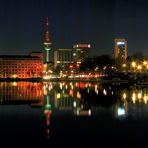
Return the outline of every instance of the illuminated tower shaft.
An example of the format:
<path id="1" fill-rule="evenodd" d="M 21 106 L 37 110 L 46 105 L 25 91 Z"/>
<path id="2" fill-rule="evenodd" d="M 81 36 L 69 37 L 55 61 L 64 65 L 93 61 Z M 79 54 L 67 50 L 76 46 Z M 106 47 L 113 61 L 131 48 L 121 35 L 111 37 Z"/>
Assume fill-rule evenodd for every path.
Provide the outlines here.
<path id="1" fill-rule="evenodd" d="M 50 56 L 51 44 L 51 40 L 49 34 L 48 28 L 49 24 L 48 22 L 48 18 L 46 18 L 46 25 L 45 23 L 46 27 L 45 38 L 44 46 L 45 52 L 44 61 L 45 63 L 49 63 L 50 61 Z"/>

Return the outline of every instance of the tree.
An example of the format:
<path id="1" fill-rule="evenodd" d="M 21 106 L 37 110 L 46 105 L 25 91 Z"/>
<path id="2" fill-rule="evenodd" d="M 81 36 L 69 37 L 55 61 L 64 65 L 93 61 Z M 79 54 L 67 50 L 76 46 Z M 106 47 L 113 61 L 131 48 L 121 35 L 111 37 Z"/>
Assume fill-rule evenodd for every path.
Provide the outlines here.
<path id="1" fill-rule="evenodd" d="M 114 59 L 113 59 L 108 55 L 100 55 L 102 56 L 92 57 L 94 58 L 89 58 L 82 62 L 80 68 L 80 70 L 86 71 L 90 70 L 94 70 L 94 68 L 98 67 L 100 69 L 104 69 L 102 68 L 106 67 L 106 69 L 114 65 L 115 61 L 114 63 Z"/>

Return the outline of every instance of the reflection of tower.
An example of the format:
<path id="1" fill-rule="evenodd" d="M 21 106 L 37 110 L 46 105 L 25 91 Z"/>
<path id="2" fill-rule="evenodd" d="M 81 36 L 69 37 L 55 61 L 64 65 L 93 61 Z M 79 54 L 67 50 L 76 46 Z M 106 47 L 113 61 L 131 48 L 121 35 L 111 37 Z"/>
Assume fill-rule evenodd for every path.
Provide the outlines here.
<path id="1" fill-rule="evenodd" d="M 48 95 L 45 101 L 46 101 L 44 112 L 44 113 L 46 117 L 46 121 L 47 131 L 47 138 L 49 138 L 50 130 L 50 119 L 52 111 L 51 110 L 51 104 L 49 102 L 49 97 Z"/>
<path id="2" fill-rule="evenodd" d="M 49 93 L 48 87 L 45 86 L 44 89 L 44 98 L 45 96 L 44 100 L 45 98 L 44 103 L 44 113 L 46 117 L 46 124 L 47 134 L 47 138 L 49 138 L 50 130 L 50 119 L 52 111 L 51 112 L 51 107 Z"/>
<path id="3" fill-rule="evenodd" d="M 45 23 L 46 27 L 45 37 L 44 48 L 45 52 L 44 57 L 44 61 L 45 63 L 49 63 L 50 61 L 50 56 L 51 44 L 51 40 L 49 34 L 48 28 L 49 24 L 48 22 L 48 18 L 46 18 L 46 25 Z"/>

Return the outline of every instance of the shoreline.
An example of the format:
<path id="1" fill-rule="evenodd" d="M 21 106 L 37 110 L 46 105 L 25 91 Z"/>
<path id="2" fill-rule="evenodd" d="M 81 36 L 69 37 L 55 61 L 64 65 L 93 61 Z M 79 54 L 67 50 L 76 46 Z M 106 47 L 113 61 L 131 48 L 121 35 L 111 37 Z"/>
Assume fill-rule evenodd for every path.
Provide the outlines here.
<path id="1" fill-rule="evenodd" d="M 42 82 L 43 80 L 43 78 L 0 78 L 0 82 L 12 82 L 16 81 L 14 82 L 24 81 L 37 82 Z"/>
<path id="2" fill-rule="evenodd" d="M 133 84 L 144 85 L 148 85 L 148 81 L 136 81 L 132 82 L 134 81 L 124 80 L 118 80 L 102 79 L 57 79 L 59 78 L 55 79 L 50 79 L 46 80 L 42 78 L 0 78 L 0 82 L 18 82 L 22 81 L 37 82 L 92 82 L 96 83 L 94 82 L 105 83 L 120 84 L 120 83 L 123 84 Z"/>

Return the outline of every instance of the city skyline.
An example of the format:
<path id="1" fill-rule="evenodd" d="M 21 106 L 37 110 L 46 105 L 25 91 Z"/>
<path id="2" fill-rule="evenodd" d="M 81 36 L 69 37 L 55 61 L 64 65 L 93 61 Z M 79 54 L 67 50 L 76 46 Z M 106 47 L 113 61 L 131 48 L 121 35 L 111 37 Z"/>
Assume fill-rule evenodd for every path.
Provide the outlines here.
<path id="1" fill-rule="evenodd" d="M 148 53 L 148 46 L 147 42 L 148 36 L 147 30 L 145 29 L 148 24 L 148 19 L 146 18 L 148 14 L 147 10 L 148 4 L 145 0 L 136 0 L 133 2 L 129 0 L 120 0 L 120 2 L 116 0 L 110 0 L 112 1 L 104 0 L 99 1 L 95 0 L 64 0 L 64 2 L 59 0 L 52 1 L 44 0 L 45 1 L 37 0 L 39 1 L 31 0 L 20 0 L 22 1 L 15 0 L 13 2 L 8 0 L 0 2 L 0 26 L 1 30 L 0 41 L 1 39 L 0 48 L 0 54 L 25 54 L 32 51 L 43 51 L 44 49 L 45 20 L 47 16 L 49 19 L 49 30 L 51 37 L 52 46 L 51 47 L 51 56 L 55 50 L 59 48 L 72 48 L 74 44 L 81 43 L 91 43 L 93 55 L 109 54 L 114 57 L 114 38 L 126 38 L 128 45 L 128 55 L 137 52 L 141 52 L 147 55 Z"/>

